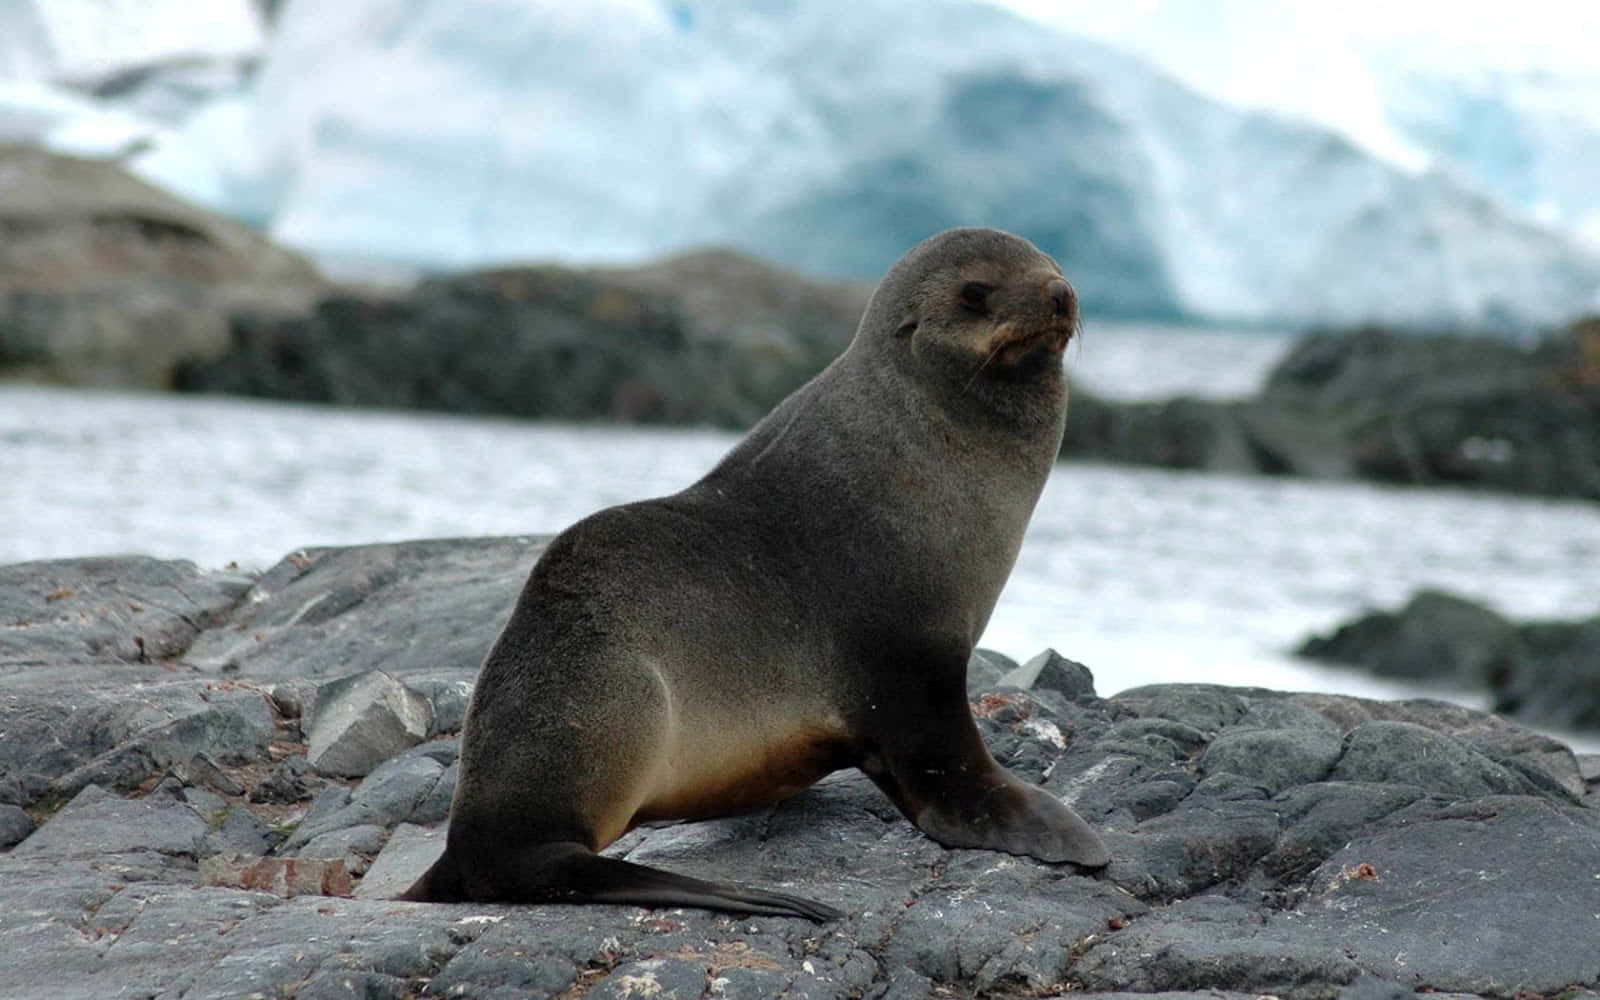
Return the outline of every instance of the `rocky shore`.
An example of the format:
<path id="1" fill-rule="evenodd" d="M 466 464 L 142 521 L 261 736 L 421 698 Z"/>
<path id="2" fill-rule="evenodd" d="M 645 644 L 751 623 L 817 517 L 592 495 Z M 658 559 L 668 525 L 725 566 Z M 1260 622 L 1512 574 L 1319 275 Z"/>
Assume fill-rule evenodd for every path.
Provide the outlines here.
<path id="1" fill-rule="evenodd" d="M 777 807 L 736 819 L 638 829 L 612 849 L 640 861 L 807 894 L 847 911 L 837 924 L 624 907 L 426 905 L 390 902 L 437 850 L 455 773 L 455 739 L 478 660 L 495 634 L 543 540 L 510 537 L 298 551 L 259 577 L 137 557 L 31 563 L 0 568 L 0 934 L 7 958 L 0 993 L 19 996 L 280 997 L 1036 997 L 1067 993 L 1386 998 L 1415 992 L 1589 998 L 1600 984 L 1600 760 L 1495 717 L 1428 700 L 1398 703 L 1196 685 L 1148 687 L 1101 699 L 1086 668 L 1048 652 L 1021 666 L 982 650 L 969 666 L 973 711 L 1001 761 L 1067 799 L 1104 832 L 1115 861 L 1100 878 L 992 852 L 945 850 L 918 834 L 860 774 L 843 772 Z"/>

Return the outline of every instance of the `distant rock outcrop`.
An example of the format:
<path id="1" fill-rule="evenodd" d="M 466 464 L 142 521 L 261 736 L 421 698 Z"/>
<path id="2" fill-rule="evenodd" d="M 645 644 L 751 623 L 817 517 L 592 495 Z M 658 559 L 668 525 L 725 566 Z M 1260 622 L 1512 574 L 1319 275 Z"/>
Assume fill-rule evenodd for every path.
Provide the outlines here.
<path id="1" fill-rule="evenodd" d="M 1329 635 L 1310 638 L 1296 651 L 1301 656 L 1363 667 L 1381 675 L 1440 681 L 1458 687 L 1488 690 L 1495 710 L 1535 723 L 1572 730 L 1600 730 L 1600 616 L 1582 621 L 1514 624 L 1484 605 L 1438 591 L 1423 590 L 1398 612 L 1372 612 L 1340 626 Z"/>
<path id="2" fill-rule="evenodd" d="M 1475 486 L 1522 493 L 1600 499 L 1600 321 L 1587 319 L 1530 347 L 1486 337 L 1414 336 L 1375 328 L 1313 334 L 1301 340 L 1273 370 L 1259 396 L 1241 403 L 1187 399 L 1120 405 L 1076 394 L 1070 412 L 1063 455 L 1183 468 L 1336 478 L 1354 477 L 1394 483 Z"/>
<path id="3" fill-rule="evenodd" d="M 228 314 L 241 307 L 278 312 L 303 310 L 323 285 L 310 263 L 237 222 L 192 206 L 135 178 L 115 164 L 56 155 L 27 147 L 0 146 L 0 375 L 70 384 L 170 389 L 173 369 L 180 358 L 218 356 L 228 344 Z"/>
<path id="4" fill-rule="evenodd" d="M 554 266 L 489 271 L 424 281 L 412 290 L 379 299 L 343 293 L 323 299 L 307 317 L 281 318 L 240 315 L 234 321 L 230 348 L 219 356 L 187 362 L 175 374 L 179 388 L 348 404 L 405 407 L 557 419 L 748 426 L 838 355 L 853 334 L 871 289 L 860 284 L 813 282 L 746 256 L 726 251 L 704 251 L 632 269 L 578 269 Z"/>
<path id="5" fill-rule="evenodd" d="M 1071 993 L 1305 1000 L 1388 998 L 1419 993 L 1584 997 L 1600 985 L 1591 929 L 1600 907 L 1600 757 L 1576 757 L 1564 744 L 1484 714 L 1433 701 L 1394 702 L 1195 685 L 1149 686 L 1100 699 L 1087 669 L 1048 650 L 1022 666 L 981 651 L 969 669 L 971 709 L 999 761 L 1069 802 L 1103 832 L 1114 861 L 1100 877 L 995 852 L 944 849 L 915 830 L 859 772 L 840 773 L 788 801 L 744 817 L 632 830 L 610 852 L 683 872 L 776 887 L 824 900 L 847 913 L 835 923 L 619 906 L 406 905 L 390 901 L 436 854 L 457 772 L 457 738 L 465 692 L 544 540 L 514 537 L 298 551 L 258 578 L 139 558 L 42 562 L 0 568 L 0 935 L 7 943 L 5 990 L 20 996 L 278 996 L 1033 997 Z M 430 740 L 395 753 L 357 782 L 320 773 L 306 762 L 308 732 L 342 690 L 374 682 L 376 668 L 431 710 Z"/>

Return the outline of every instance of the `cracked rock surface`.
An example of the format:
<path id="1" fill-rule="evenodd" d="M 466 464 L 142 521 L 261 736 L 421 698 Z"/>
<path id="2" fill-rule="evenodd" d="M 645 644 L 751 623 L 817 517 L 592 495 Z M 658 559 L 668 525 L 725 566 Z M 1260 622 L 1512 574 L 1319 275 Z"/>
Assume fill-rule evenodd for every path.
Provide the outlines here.
<path id="1" fill-rule="evenodd" d="M 945 849 L 921 836 L 859 772 L 841 772 L 776 807 L 743 817 L 636 829 L 608 850 L 639 862 L 811 896 L 847 912 L 838 923 L 625 907 L 427 905 L 391 901 L 437 853 L 457 770 L 455 734 L 478 662 L 496 635 L 543 540 L 513 537 L 300 551 L 257 578 L 134 557 L 0 567 L 0 994 L 57 997 L 734 997 L 859 998 L 1109 996 L 1389 999 L 1416 992 L 1589 999 L 1600 982 L 1600 762 L 1498 718 L 1435 701 L 1389 702 L 1198 685 L 1151 686 L 1100 699 L 1085 668 L 1052 654 L 1022 666 L 984 651 L 971 667 L 973 713 L 999 761 L 1068 801 L 1103 833 L 1115 860 L 1098 876 L 992 852 Z M 391 680 L 428 710 L 428 738 L 351 777 L 305 760 L 318 705 L 363 687 L 392 693 Z M 343 679 L 381 670 L 388 680 L 358 685 Z"/>

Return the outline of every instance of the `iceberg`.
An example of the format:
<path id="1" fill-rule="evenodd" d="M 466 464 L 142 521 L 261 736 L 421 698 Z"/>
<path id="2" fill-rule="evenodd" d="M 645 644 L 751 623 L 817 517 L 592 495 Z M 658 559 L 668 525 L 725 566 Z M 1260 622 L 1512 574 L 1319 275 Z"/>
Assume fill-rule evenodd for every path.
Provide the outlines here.
<path id="1" fill-rule="evenodd" d="M 449 270 L 537 260 L 619 264 L 701 245 L 728 245 L 819 276 L 874 278 L 912 242 L 945 226 L 987 223 L 1020 232 L 1060 259 L 1090 311 L 1269 323 L 1391 323 L 1512 327 L 1554 323 L 1596 306 L 1600 255 L 1525 213 L 1507 210 L 1457 173 L 1404 170 L 1315 123 L 1227 106 L 1191 90 L 1132 55 L 968 0 L 929 0 L 913 19 L 887 0 L 645 2 L 641 0 L 493 0 L 448 4 L 353 0 L 331 5 L 291 1 L 282 8 L 254 79 L 158 137 L 133 163 L 145 178 L 253 223 L 326 262 Z"/>

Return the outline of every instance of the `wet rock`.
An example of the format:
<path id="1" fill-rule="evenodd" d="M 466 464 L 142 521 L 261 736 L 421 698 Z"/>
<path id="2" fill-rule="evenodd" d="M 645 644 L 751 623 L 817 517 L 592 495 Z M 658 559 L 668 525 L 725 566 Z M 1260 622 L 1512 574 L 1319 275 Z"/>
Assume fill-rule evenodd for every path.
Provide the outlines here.
<path id="1" fill-rule="evenodd" d="M 312 767 L 325 774 L 344 776 L 365 776 L 385 760 L 424 740 L 429 730 L 429 710 L 427 702 L 390 675 L 378 670 L 328 683 L 319 689 L 316 714 L 308 733 L 308 759 Z"/>

